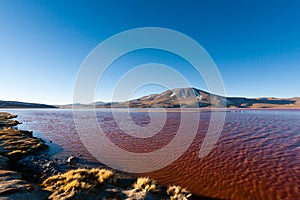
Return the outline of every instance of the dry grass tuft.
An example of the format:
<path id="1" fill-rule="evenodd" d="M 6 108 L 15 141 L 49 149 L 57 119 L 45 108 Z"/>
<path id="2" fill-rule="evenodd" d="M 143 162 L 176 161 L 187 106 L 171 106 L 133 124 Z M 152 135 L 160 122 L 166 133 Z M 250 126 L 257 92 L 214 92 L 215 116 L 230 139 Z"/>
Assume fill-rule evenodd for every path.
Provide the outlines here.
<path id="1" fill-rule="evenodd" d="M 10 128 L 3 128 L 5 129 L 0 129 L 0 144 L 1 154 L 7 156 L 18 156 L 25 155 L 31 153 L 37 152 L 37 151 L 45 149 L 47 147 L 41 139 L 33 137 L 31 132 L 18 130 Z"/>
<path id="2" fill-rule="evenodd" d="M 0 120 L 10 119 L 18 117 L 16 116 L 18 115 L 8 113 L 6 112 L 0 112 Z"/>
<path id="3" fill-rule="evenodd" d="M 173 200 L 187 200 L 192 195 L 190 191 L 189 191 L 184 188 L 179 187 L 181 186 L 169 186 L 167 190 L 167 194 L 170 195 L 170 199 Z"/>
<path id="4" fill-rule="evenodd" d="M 0 128 L 5 127 L 11 127 L 19 124 L 19 122 L 15 120 L 11 120 L 12 118 L 16 118 L 17 116 L 18 115 L 14 115 L 9 113 L 4 112 L 0 112 Z"/>
<path id="5" fill-rule="evenodd" d="M 97 187 L 106 182 L 112 182 L 114 175 L 112 171 L 104 169 L 90 169 L 92 170 L 84 169 L 78 169 L 76 170 L 71 170 L 63 174 L 60 174 L 50 177 L 44 181 L 43 180 L 42 186 L 47 190 L 48 190 L 54 193 L 50 196 L 70 197 L 74 195 L 79 192 L 87 193 L 93 190 Z"/>
<path id="6" fill-rule="evenodd" d="M 152 180 L 148 177 L 142 177 L 138 178 L 136 182 L 133 186 L 135 190 L 139 191 L 150 192 L 154 193 L 155 192 L 159 192 L 159 188 L 158 190 L 156 182 Z"/>

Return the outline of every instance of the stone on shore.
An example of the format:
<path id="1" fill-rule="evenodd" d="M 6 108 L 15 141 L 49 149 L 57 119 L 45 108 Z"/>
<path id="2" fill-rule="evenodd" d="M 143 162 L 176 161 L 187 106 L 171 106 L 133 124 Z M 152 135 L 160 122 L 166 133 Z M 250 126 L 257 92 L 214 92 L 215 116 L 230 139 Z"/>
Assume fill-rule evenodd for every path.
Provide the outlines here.
<path id="1" fill-rule="evenodd" d="M 21 199 L 23 200 L 46 199 L 49 194 L 47 192 L 43 191 L 38 187 L 35 185 L 23 180 L 20 174 L 16 172 L 9 170 L 0 170 L 0 199 L 14 200 Z"/>
<path id="2" fill-rule="evenodd" d="M 78 159 L 76 157 L 72 156 L 71 156 L 67 159 L 67 163 L 72 164 L 76 164 L 76 163 Z"/>

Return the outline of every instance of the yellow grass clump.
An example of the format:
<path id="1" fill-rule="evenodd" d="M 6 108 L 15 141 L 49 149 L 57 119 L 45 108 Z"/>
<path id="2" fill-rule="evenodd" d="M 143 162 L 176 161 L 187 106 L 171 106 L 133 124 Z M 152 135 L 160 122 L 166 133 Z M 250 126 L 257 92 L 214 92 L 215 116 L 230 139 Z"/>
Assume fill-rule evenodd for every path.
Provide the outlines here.
<path id="1" fill-rule="evenodd" d="M 190 191 L 189 191 L 184 188 L 179 187 L 181 186 L 169 186 L 167 190 L 167 194 L 169 195 L 171 200 L 187 200 L 192 195 Z"/>
<path id="2" fill-rule="evenodd" d="M 142 177 L 138 178 L 136 182 L 133 186 L 135 190 L 139 191 L 150 192 L 155 193 L 153 192 L 157 192 L 160 190 L 157 187 L 157 186 L 156 182 L 152 180 L 148 177 Z"/>
<path id="3" fill-rule="evenodd" d="M 94 168 L 89 170 L 87 169 L 83 169 L 71 170 L 65 173 L 52 176 L 47 179 L 43 181 L 42 186 L 47 190 L 48 190 L 54 193 L 50 196 L 70 197 L 74 195 L 81 192 L 86 193 L 93 190 L 97 187 L 106 182 L 112 182 L 114 175 L 112 171 L 104 169 L 98 169 Z"/>
<path id="4" fill-rule="evenodd" d="M 8 113 L 6 112 L 0 112 L 0 120 L 10 119 L 18 117 L 16 116 L 18 115 Z"/>
<path id="5" fill-rule="evenodd" d="M 10 128 L 2 128 L 4 129 L 0 129 L 0 145 L 1 153 L 2 155 L 11 156 L 18 156 L 36 152 L 44 149 L 48 147 L 45 144 L 41 139 L 33 137 L 31 132 L 18 130 Z"/>

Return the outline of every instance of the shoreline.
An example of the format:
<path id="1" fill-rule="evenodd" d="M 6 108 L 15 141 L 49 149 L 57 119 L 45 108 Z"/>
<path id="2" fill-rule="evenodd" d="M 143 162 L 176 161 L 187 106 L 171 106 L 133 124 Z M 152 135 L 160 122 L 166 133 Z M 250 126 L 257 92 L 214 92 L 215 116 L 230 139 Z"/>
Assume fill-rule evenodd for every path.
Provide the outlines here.
<path id="1" fill-rule="evenodd" d="M 0 172 L 0 196 L 9 199 L 18 199 L 22 196 L 22 199 L 79 199 L 83 197 L 88 197 L 88 199 L 100 198 L 109 196 L 113 199 L 129 199 L 127 198 L 140 199 L 148 198 L 157 199 L 169 199 L 171 194 L 167 194 L 168 188 L 159 184 L 152 180 L 148 183 L 156 185 L 154 186 L 160 189 L 156 191 L 148 191 L 144 188 L 132 188 L 134 183 L 138 179 L 138 175 L 129 174 L 110 169 L 103 165 L 99 164 L 96 169 L 104 169 L 112 172 L 114 176 L 114 183 L 105 183 L 105 186 L 96 185 L 94 189 L 99 192 L 87 192 L 90 190 L 79 190 L 75 192 L 66 194 L 57 193 L 53 190 L 49 189 L 55 186 L 47 187 L 45 181 L 54 177 L 59 174 L 75 172 L 80 169 L 89 174 L 92 169 L 76 162 L 78 158 L 74 158 L 74 160 L 69 162 L 61 159 L 53 159 L 47 154 L 48 148 L 45 141 L 37 137 L 33 137 L 32 132 L 28 131 L 19 130 L 13 127 L 21 123 L 12 119 L 17 117 L 17 115 L 12 115 L 8 113 L 0 112 Z M 187 199 L 213 199 L 208 197 L 203 197 L 193 196 Z M 22 136 L 25 142 L 32 141 L 31 145 L 27 146 L 23 146 L 21 138 Z M 182 194 L 187 196 L 191 194 L 181 187 Z M 7 148 L 9 143 L 6 141 L 11 141 L 11 145 L 16 144 Z"/>
<path id="2" fill-rule="evenodd" d="M 0 112 L 0 179 L 0 197 L 8 199 L 46 199 L 48 193 L 40 188 L 39 185 L 31 181 L 24 180 L 23 175 L 20 169 L 15 167 L 18 160 L 25 156 L 25 155 L 29 155 L 47 148 L 41 139 L 32 136 L 32 132 L 15 129 L 13 127 L 19 124 L 19 122 L 11 119 L 18 117 L 16 115 L 12 115 L 8 113 Z"/>
<path id="3" fill-rule="evenodd" d="M 257 107 L 258 108 L 253 107 L 247 108 L 233 108 L 229 107 L 223 108 L 222 107 L 218 108 L 219 107 L 211 108 L 204 107 L 202 108 L 133 108 L 135 107 L 129 108 L 125 108 L 127 107 L 121 108 L 112 108 L 92 107 L 73 107 L 75 108 L 70 107 L 66 107 L 48 108 L 25 108 L 21 107 L 15 108 L 17 107 L 7 108 L 8 107 L 2 108 L 0 106 L 0 112 L 4 112 L 16 110 L 68 110 L 80 110 L 78 111 L 85 110 L 95 110 L 112 111 L 110 110 L 120 111 L 124 112 L 128 110 L 133 111 L 140 112 L 157 111 L 164 110 L 168 112 L 173 112 L 171 111 L 177 112 L 184 111 L 182 112 L 197 111 L 203 112 L 216 111 L 221 111 L 242 110 L 300 110 L 300 107 L 267 107 L 263 108 Z"/>

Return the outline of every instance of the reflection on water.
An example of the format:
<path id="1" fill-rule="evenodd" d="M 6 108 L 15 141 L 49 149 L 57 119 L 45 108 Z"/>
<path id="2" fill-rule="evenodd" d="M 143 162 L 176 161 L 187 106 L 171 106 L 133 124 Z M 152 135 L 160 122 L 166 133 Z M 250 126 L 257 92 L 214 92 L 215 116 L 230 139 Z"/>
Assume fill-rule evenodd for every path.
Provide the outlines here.
<path id="1" fill-rule="evenodd" d="M 225 125 L 221 136 L 214 149 L 204 159 L 199 159 L 199 150 L 209 124 L 210 112 L 201 112 L 199 128 L 195 139 L 189 149 L 176 161 L 169 166 L 153 173 L 147 174 L 165 184 L 178 184 L 186 187 L 196 194 L 227 199 L 300 199 L 300 110 L 295 110 L 234 110 L 227 112 Z M 23 122 L 21 128 L 34 131 L 41 137 L 50 141 L 63 148 L 62 154 L 68 154 L 80 155 L 88 161 L 95 161 L 82 144 L 75 128 L 71 110 L 49 110 L 11 110 L 10 112 L 19 114 L 18 120 Z M 123 132 L 118 127 L 110 111 L 98 109 L 97 114 L 99 123 L 111 141 L 121 148 L 133 152 L 149 152 L 164 147 L 173 139 L 179 126 L 181 114 L 177 112 L 167 112 L 167 122 L 160 131 L 152 137 L 146 138 L 135 138 Z M 148 113 L 137 110 L 130 114 L 136 125 L 145 126 L 152 122 Z M 187 138 L 190 133 L 187 126 L 186 130 Z M 157 113 L 154 117 L 164 116 Z M 191 121 L 194 116 L 191 111 Z"/>

